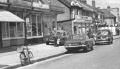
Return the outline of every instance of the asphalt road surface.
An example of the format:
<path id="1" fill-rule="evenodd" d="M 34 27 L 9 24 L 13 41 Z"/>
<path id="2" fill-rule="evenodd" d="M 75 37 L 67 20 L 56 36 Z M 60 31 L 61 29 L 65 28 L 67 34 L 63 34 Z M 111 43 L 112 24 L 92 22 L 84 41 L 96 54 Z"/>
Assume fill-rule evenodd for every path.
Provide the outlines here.
<path id="1" fill-rule="evenodd" d="M 97 45 L 95 46 L 93 51 L 85 53 L 81 52 L 82 51 L 73 53 L 66 54 L 62 56 L 57 57 L 55 58 L 40 62 L 34 63 L 34 64 L 19 68 L 17 69 L 120 69 L 120 39 L 116 39 L 112 45 Z"/>

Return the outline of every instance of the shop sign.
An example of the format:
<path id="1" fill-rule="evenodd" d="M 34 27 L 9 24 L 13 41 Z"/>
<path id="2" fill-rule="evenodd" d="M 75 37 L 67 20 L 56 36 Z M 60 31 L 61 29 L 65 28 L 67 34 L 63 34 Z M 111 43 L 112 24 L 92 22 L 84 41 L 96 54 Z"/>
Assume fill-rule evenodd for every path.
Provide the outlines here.
<path id="1" fill-rule="evenodd" d="M 75 22 L 82 22 L 91 23 L 92 21 L 92 17 L 85 16 L 81 16 L 77 15 L 75 17 Z"/>
<path id="2" fill-rule="evenodd" d="M 72 1 L 71 4 L 73 6 L 77 6 L 82 7 L 78 4 L 80 3 L 76 0 L 74 1 Z"/>
<path id="3" fill-rule="evenodd" d="M 49 5 L 45 4 L 43 4 L 40 2 L 36 3 L 38 2 L 33 2 L 33 7 L 45 9 L 49 9 Z"/>

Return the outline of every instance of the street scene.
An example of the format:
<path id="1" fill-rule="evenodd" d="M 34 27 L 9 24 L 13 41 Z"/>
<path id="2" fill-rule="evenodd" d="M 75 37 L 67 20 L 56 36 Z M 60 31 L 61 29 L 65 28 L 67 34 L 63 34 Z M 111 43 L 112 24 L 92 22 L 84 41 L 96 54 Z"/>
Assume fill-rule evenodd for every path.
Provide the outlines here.
<path id="1" fill-rule="evenodd" d="M 0 69 L 68 69 L 120 69 L 120 54 L 119 56 L 120 50 L 119 51 L 120 42 L 120 10 L 119 12 L 120 1 L 118 0 L 65 0 L 0 0 L 0 54 Z"/>

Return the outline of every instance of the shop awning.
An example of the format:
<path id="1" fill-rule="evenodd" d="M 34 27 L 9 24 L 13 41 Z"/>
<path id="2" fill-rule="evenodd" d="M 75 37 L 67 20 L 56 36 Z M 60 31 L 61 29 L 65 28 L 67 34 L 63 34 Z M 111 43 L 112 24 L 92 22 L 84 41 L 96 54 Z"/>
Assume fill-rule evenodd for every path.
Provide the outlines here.
<path id="1" fill-rule="evenodd" d="M 0 22 L 24 22 L 24 20 L 12 13 L 6 10 L 0 10 Z"/>

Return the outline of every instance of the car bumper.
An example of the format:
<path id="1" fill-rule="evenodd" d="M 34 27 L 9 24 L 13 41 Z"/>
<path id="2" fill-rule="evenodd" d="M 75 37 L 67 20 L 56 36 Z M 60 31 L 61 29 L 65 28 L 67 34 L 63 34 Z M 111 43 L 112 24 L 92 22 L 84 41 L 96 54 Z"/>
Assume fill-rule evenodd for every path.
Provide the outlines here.
<path id="1" fill-rule="evenodd" d="M 79 45 L 77 46 L 65 46 L 66 49 L 77 49 L 82 48 L 87 46 L 85 45 Z"/>
<path id="2" fill-rule="evenodd" d="M 105 40 L 96 40 L 95 43 L 107 43 L 111 41 Z"/>

